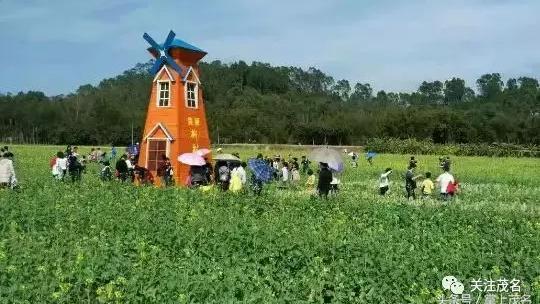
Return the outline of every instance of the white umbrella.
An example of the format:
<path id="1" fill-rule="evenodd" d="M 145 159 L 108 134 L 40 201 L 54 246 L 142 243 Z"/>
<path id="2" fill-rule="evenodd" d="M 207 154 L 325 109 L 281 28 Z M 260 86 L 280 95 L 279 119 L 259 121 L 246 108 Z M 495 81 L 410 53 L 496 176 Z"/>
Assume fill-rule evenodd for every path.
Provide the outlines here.
<path id="1" fill-rule="evenodd" d="M 241 159 L 231 154 L 228 154 L 224 153 L 222 154 L 218 154 L 213 157 L 213 160 L 230 161 L 241 161 Z"/>
<path id="2" fill-rule="evenodd" d="M 309 155 L 310 160 L 319 162 L 323 163 L 327 163 L 330 168 L 336 171 L 342 171 L 344 169 L 342 156 L 340 152 L 330 148 L 326 147 L 320 147 L 322 148 L 317 148 L 311 151 Z"/>

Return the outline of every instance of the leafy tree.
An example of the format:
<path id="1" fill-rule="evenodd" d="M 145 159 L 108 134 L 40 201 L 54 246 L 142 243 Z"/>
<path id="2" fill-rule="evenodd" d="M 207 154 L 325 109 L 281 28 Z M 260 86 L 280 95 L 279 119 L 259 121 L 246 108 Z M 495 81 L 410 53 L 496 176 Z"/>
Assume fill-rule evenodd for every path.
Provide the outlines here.
<path id="1" fill-rule="evenodd" d="M 441 81 L 437 81 L 429 82 L 424 81 L 420 86 L 418 90 L 418 91 L 422 96 L 424 99 L 426 103 L 437 104 L 441 103 L 443 99 L 443 84 Z"/>
<path id="2" fill-rule="evenodd" d="M 372 97 L 373 91 L 369 83 L 361 84 L 363 83 L 356 83 L 354 87 L 354 91 L 351 95 L 351 100 L 359 102 L 366 102 L 371 101 Z"/>
<path id="3" fill-rule="evenodd" d="M 333 93 L 343 100 L 344 101 L 348 101 L 351 89 L 351 88 L 348 80 L 339 80 L 333 87 L 332 89 Z"/>
<path id="4" fill-rule="evenodd" d="M 485 74 L 480 77 L 477 81 L 477 85 L 481 96 L 487 98 L 492 98 L 498 96 L 502 91 L 503 83 L 501 77 L 499 73 L 493 73 L 491 74 Z"/>
<path id="5" fill-rule="evenodd" d="M 453 78 L 450 80 L 445 81 L 444 88 L 444 100 L 445 104 L 456 103 L 464 101 L 466 95 L 466 91 L 465 80 L 458 78 Z"/>

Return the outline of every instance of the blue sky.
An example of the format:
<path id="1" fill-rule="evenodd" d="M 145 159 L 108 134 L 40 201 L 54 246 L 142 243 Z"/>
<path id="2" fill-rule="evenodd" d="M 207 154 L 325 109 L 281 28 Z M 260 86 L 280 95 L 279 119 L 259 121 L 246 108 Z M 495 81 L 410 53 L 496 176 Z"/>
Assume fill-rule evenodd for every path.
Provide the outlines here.
<path id="1" fill-rule="evenodd" d="M 149 58 L 142 35 L 145 31 L 160 42 L 172 28 L 178 37 L 207 51 L 206 61 L 217 59 L 227 62 L 238 60 L 269 62 L 274 65 L 314 66 L 337 78 L 370 83 L 375 90 L 414 91 L 422 80 L 444 80 L 455 76 L 463 78 L 474 88 L 474 82 L 482 73 L 501 72 L 504 78 L 522 76 L 540 78 L 540 0 L 440 0 L 377 0 L 352 0 L 348 1 L 310 0 L 269 1 L 245 0 L 209 1 L 156 0 L 152 1 L 113 0 L 59 1 L 0 0 L 0 92 L 40 90 L 50 95 L 72 92 L 85 83 L 97 84 L 101 79 L 114 76 Z"/>

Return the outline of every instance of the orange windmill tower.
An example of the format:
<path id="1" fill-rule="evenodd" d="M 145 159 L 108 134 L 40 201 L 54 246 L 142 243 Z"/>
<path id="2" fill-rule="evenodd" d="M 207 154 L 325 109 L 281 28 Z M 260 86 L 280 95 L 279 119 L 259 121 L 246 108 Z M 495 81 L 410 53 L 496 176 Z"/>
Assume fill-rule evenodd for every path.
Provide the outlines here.
<path id="1" fill-rule="evenodd" d="M 155 57 L 155 63 L 150 72 L 154 76 L 144 129 L 143 137 L 140 143 L 139 165 L 148 168 L 155 175 L 163 155 L 169 157 L 173 166 L 174 178 L 177 185 L 184 185 L 189 174 L 189 166 L 179 163 L 176 158 L 182 153 L 193 152 L 202 148 L 210 149 L 210 142 L 199 75 L 198 61 L 206 55 L 204 51 L 179 39 L 175 39 L 175 33 L 171 30 L 164 43 L 158 45 L 146 32 L 142 37 L 152 46 L 147 50 Z"/>

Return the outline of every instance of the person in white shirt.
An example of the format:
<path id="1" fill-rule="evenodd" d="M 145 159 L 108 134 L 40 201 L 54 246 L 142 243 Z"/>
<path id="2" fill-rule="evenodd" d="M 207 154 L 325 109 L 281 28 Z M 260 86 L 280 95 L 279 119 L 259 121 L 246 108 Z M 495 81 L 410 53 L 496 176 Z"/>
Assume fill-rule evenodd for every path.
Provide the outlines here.
<path id="1" fill-rule="evenodd" d="M 14 185 L 16 185 L 16 179 L 15 172 L 12 160 L 7 157 L 8 153 L 0 153 L 0 188 L 9 188 L 7 187 L 13 188 Z"/>
<path id="2" fill-rule="evenodd" d="M 243 185 L 245 185 L 247 181 L 247 175 L 245 169 L 245 167 L 248 165 L 244 162 L 242 162 L 240 166 L 237 167 L 233 170 L 236 170 L 237 174 L 238 174 Z"/>
<path id="3" fill-rule="evenodd" d="M 63 152 L 59 151 L 57 154 L 56 160 L 52 170 L 52 173 L 55 178 L 61 180 L 63 179 L 67 171 L 67 168 L 68 162 Z"/>
<path id="4" fill-rule="evenodd" d="M 447 188 L 450 183 L 454 183 L 454 179 L 453 175 L 449 173 L 448 168 L 444 168 L 444 173 L 443 173 L 437 177 L 436 181 L 440 189 L 441 198 L 445 200 L 448 199 L 448 193 Z"/>
<path id="5" fill-rule="evenodd" d="M 392 172 L 392 169 L 390 168 L 386 168 L 384 172 L 382 173 L 380 177 L 379 182 L 380 195 L 382 195 L 384 196 L 389 189 L 389 176 Z"/>
<path id="6" fill-rule="evenodd" d="M 283 162 L 283 166 L 281 170 L 282 172 L 282 180 L 284 183 L 288 181 L 289 179 L 289 173 L 288 164 L 287 162 Z"/>

